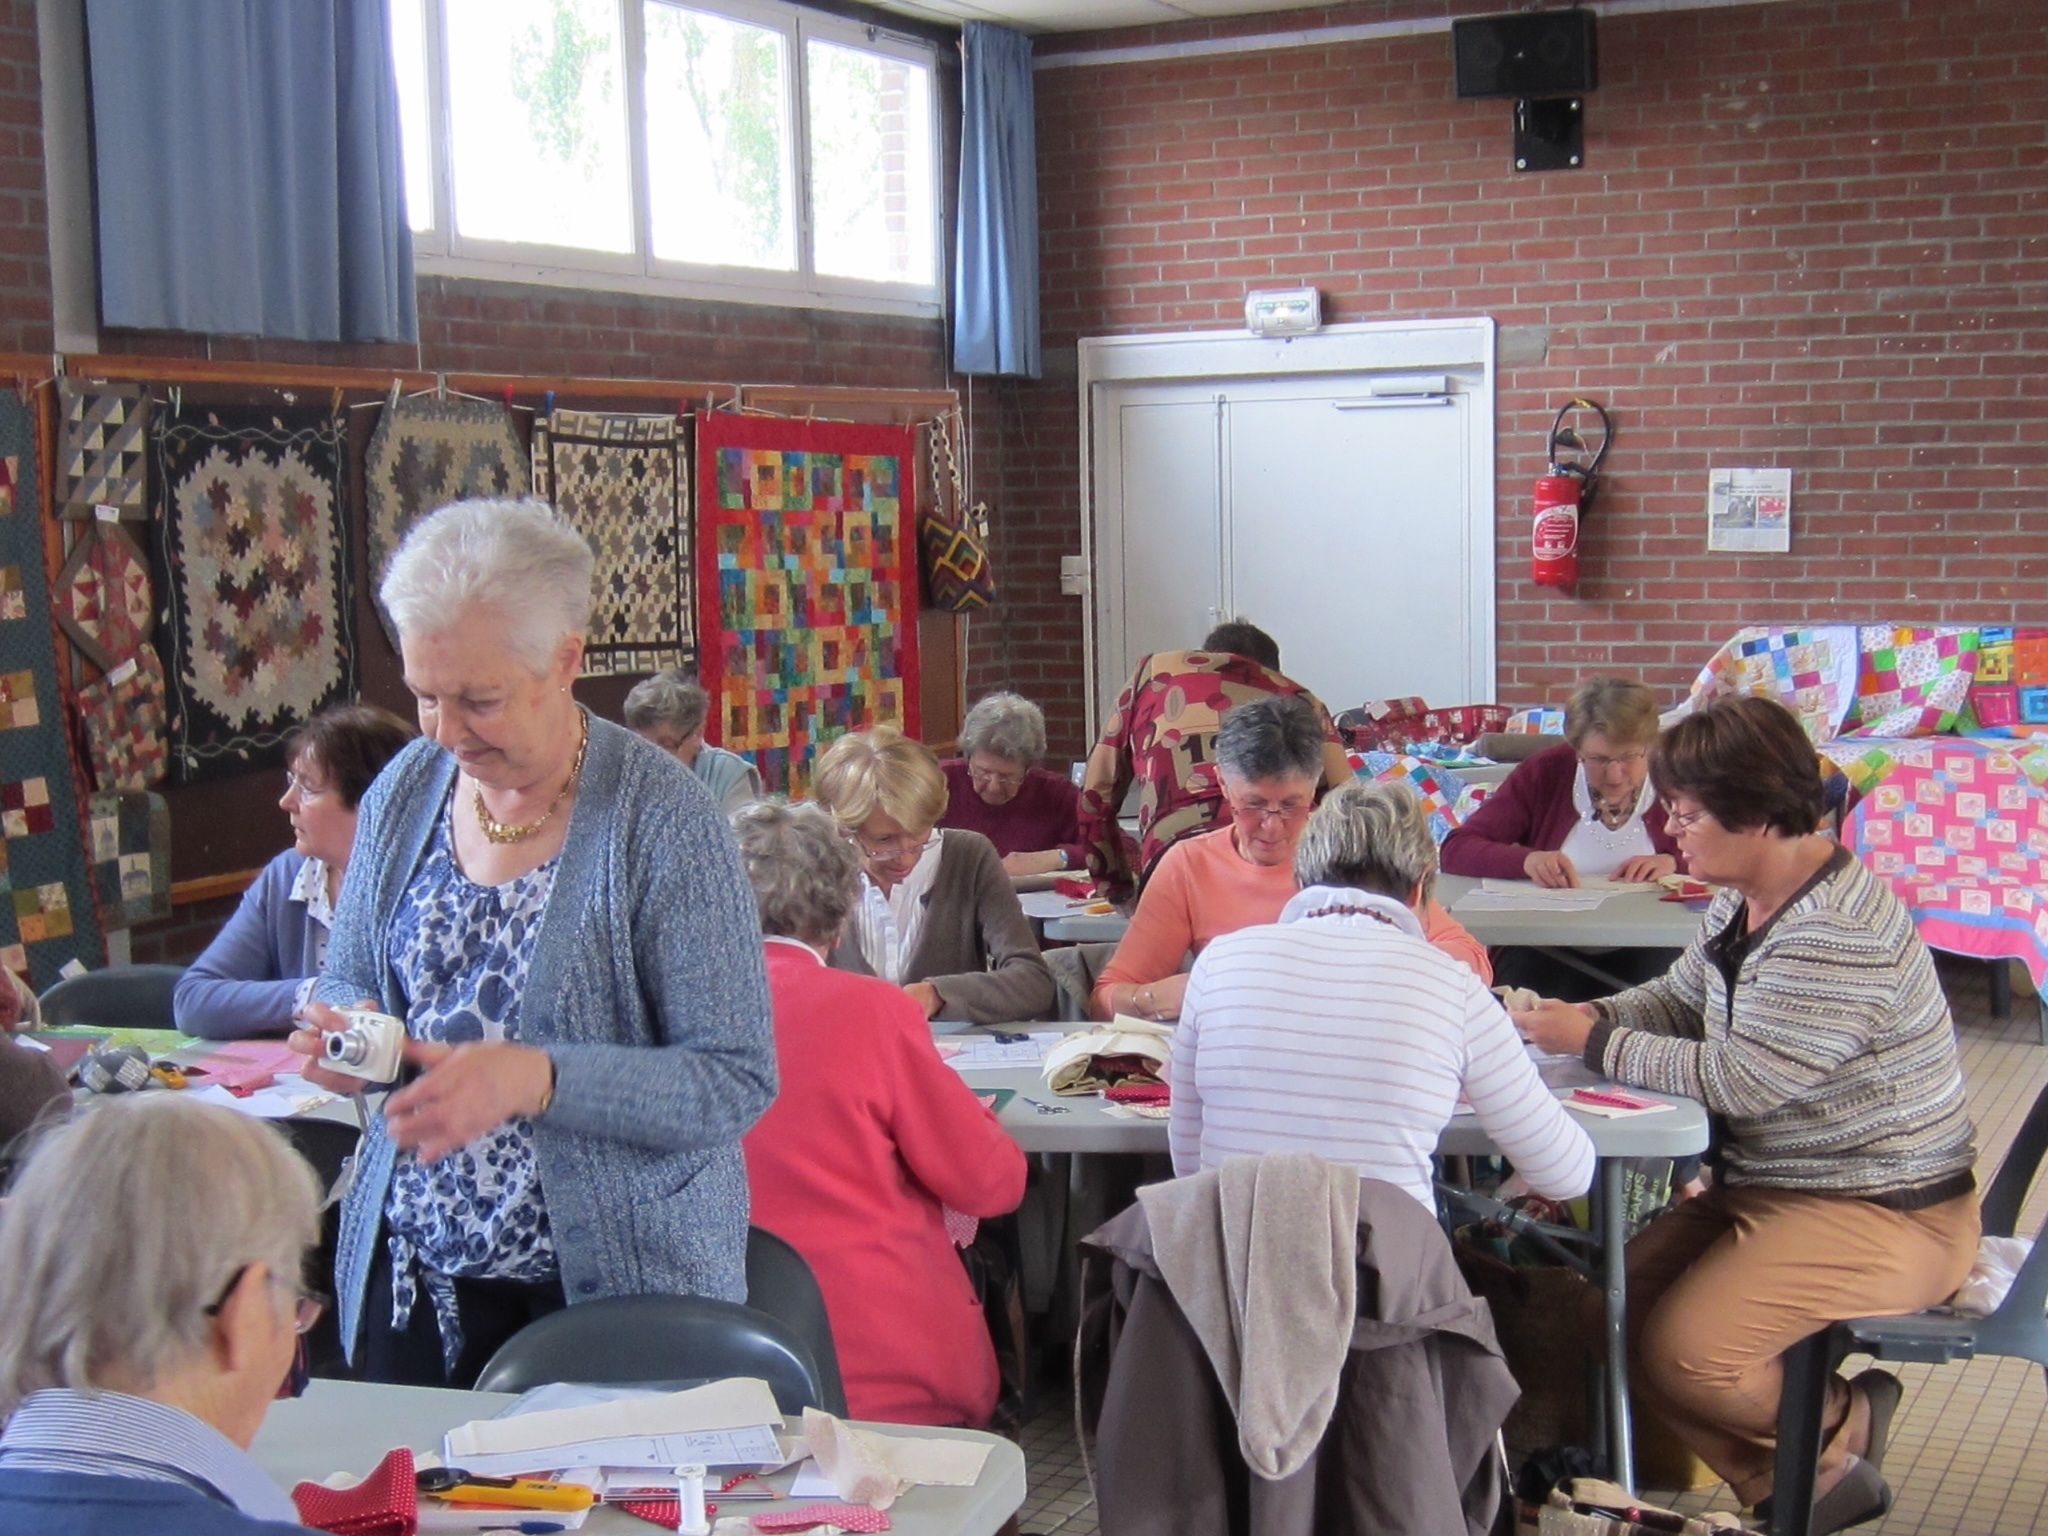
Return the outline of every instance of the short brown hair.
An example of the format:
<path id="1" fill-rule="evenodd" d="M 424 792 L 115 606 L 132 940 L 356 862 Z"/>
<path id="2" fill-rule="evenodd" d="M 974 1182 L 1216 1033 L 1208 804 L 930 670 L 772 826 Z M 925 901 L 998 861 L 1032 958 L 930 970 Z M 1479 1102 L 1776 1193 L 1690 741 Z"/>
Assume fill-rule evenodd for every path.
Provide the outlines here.
<path id="1" fill-rule="evenodd" d="M 1649 776 L 1659 796 L 1667 801 L 1677 793 L 1693 799 L 1722 826 L 1736 832 L 1762 827 L 1795 837 L 1815 832 L 1824 806 L 1818 756 L 1796 717 L 1780 703 L 1764 697 L 1719 698 L 1674 724 L 1655 741 L 1649 753 Z"/>
<path id="2" fill-rule="evenodd" d="M 1613 677 L 1589 679 L 1570 695 L 1563 714 L 1566 738 L 1575 749 L 1592 733 L 1604 734 L 1612 744 L 1622 747 L 1646 746 L 1656 737 L 1659 727 L 1659 714 L 1654 693 L 1640 681 Z"/>
<path id="3" fill-rule="evenodd" d="M 366 704 L 344 704 L 321 711 L 286 738 L 285 751 L 287 765 L 308 757 L 317 764 L 347 809 L 354 809 L 384 766 L 415 737 L 415 729 L 404 720 L 386 709 Z"/>

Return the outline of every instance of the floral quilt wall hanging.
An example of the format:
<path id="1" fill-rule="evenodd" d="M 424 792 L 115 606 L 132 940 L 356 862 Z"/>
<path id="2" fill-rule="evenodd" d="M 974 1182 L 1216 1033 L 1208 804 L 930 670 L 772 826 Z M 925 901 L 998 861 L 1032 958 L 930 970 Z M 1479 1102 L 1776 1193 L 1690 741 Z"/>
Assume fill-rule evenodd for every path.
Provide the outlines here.
<path id="1" fill-rule="evenodd" d="M 171 781 L 191 784 L 278 766 L 287 734 L 323 707 L 354 696 L 354 645 L 348 531 L 342 498 L 345 426 L 337 416 L 316 410 L 188 409 L 182 417 L 159 414 L 153 438 L 152 506 L 159 617 L 157 636 L 168 684 Z"/>

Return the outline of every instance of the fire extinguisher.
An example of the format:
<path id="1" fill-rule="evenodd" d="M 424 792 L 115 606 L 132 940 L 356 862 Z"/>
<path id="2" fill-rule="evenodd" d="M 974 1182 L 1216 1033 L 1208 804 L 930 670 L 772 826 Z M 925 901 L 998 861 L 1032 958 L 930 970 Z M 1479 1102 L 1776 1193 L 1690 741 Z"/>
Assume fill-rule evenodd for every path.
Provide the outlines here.
<path id="1" fill-rule="evenodd" d="M 1611 422 L 1603 406 L 1585 398 L 1573 398 L 1559 409 L 1547 445 L 1548 471 L 1535 481 L 1531 574 L 1536 585 L 1572 589 L 1578 577 L 1578 545 L 1580 521 L 1589 513 L 1599 488 L 1599 470 L 1611 440 Z M 1589 410 L 1599 417 L 1601 436 L 1597 451 L 1590 452 L 1580 434 L 1564 422 L 1573 410 Z"/>

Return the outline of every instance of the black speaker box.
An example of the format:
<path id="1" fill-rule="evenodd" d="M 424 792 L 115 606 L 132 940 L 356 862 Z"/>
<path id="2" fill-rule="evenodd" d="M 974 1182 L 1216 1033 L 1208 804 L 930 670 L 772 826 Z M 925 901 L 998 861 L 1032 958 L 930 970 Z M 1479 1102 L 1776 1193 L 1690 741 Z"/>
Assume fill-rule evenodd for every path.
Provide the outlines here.
<path id="1" fill-rule="evenodd" d="M 1460 99 L 1493 98 L 1536 98 L 1575 95 L 1597 86 L 1596 15 L 1587 9 L 1569 9 L 1459 19 L 1453 22 L 1456 92 Z"/>

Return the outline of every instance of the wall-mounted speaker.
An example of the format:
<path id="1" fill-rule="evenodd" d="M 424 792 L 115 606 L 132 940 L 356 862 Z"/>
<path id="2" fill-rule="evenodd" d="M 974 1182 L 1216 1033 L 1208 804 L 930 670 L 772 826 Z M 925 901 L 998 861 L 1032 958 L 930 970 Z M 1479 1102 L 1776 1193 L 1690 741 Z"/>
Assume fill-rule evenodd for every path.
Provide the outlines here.
<path id="1" fill-rule="evenodd" d="M 1592 11 L 1576 8 L 1460 19 L 1453 22 L 1456 93 L 1459 98 L 1537 98 L 1577 95 L 1597 86 L 1596 17 Z"/>

